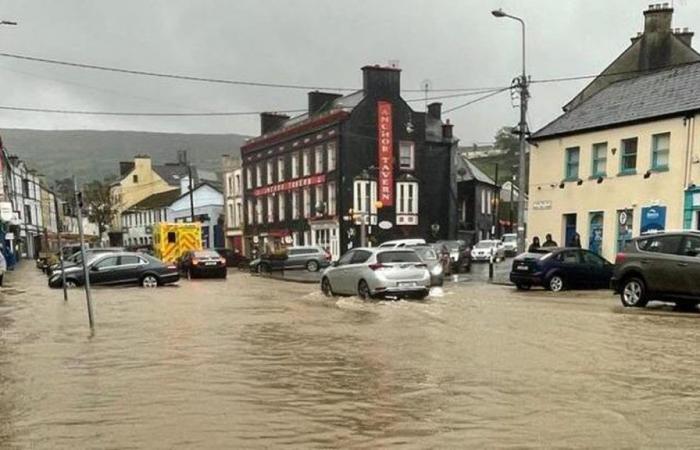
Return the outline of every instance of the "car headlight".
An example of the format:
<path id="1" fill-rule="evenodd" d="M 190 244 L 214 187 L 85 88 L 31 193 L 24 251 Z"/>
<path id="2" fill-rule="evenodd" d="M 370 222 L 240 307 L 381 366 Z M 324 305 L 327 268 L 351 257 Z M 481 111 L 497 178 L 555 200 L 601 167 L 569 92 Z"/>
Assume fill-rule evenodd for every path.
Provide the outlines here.
<path id="1" fill-rule="evenodd" d="M 443 270 L 442 266 L 440 265 L 435 265 L 431 270 L 431 274 L 437 276 L 441 274 L 442 274 Z"/>

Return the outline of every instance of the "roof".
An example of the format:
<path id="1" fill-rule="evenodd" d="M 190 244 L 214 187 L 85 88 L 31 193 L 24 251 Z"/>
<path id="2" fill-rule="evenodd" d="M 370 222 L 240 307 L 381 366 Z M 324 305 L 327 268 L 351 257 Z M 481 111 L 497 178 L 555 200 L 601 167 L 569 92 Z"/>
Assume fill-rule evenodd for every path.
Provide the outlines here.
<path id="1" fill-rule="evenodd" d="M 457 159 L 456 169 L 458 174 L 458 181 L 473 181 L 473 180 L 492 185 L 496 185 L 495 181 L 478 168 L 475 164 L 470 161 L 465 157 L 459 156 Z M 464 169 L 464 175 L 460 175 L 460 169 Z"/>
<path id="2" fill-rule="evenodd" d="M 165 181 L 170 185 L 175 186 L 180 186 L 180 178 L 188 176 L 188 169 L 186 165 L 176 164 L 168 164 L 164 165 L 155 165 L 151 168 Z M 193 172 L 195 169 L 193 167 Z"/>
<path id="3" fill-rule="evenodd" d="M 223 194 L 222 189 L 215 184 L 207 181 L 200 183 L 193 187 L 192 192 L 195 192 L 202 187 L 207 186 L 219 193 Z M 183 194 L 182 195 L 178 189 L 177 191 L 177 195 L 173 201 L 169 205 L 180 199 L 185 197 L 189 195 L 189 191 Z"/>
<path id="4" fill-rule="evenodd" d="M 154 194 L 131 206 L 128 210 L 147 210 L 167 207 L 181 196 L 179 189 L 173 189 L 171 190 L 155 194 Z"/>
<path id="5" fill-rule="evenodd" d="M 589 130 L 600 129 L 622 124 L 646 121 L 656 118 L 677 116 L 688 112 L 700 110 L 700 62 L 697 62 L 614 83 L 594 95 L 572 110 L 565 113 L 532 135 L 531 140 L 537 140 Z"/>

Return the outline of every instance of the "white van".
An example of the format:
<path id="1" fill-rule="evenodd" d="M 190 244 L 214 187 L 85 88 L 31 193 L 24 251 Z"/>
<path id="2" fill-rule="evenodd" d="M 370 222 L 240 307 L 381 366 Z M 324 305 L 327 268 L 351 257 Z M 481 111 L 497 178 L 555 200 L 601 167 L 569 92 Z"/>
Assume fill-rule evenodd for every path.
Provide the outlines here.
<path id="1" fill-rule="evenodd" d="M 403 239 L 387 241 L 379 245 L 379 248 L 401 248 L 409 246 L 420 245 L 426 245 L 426 240 L 418 238 L 416 239 Z"/>

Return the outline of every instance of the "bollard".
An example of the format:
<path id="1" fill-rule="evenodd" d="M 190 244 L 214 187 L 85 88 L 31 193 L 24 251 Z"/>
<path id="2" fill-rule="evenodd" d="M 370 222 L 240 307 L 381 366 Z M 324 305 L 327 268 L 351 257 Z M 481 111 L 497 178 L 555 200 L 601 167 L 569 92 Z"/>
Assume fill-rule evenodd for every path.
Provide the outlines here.
<path id="1" fill-rule="evenodd" d="M 494 273 L 493 256 L 491 256 L 489 260 L 489 280 L 490 282 L 493 281 Z"/>

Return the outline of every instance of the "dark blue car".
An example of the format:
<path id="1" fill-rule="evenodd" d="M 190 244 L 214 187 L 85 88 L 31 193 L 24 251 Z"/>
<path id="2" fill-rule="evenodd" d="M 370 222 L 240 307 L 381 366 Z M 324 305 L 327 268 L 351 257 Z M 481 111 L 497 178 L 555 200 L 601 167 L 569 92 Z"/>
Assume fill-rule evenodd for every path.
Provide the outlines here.
<path id="1" fill-rule="evenodd" d="M 510 275 L 510 279 L 518 289 L 525 290 L 529 289 L 533 286 L 541 286 L 552 291 L 557 292 L 570 288 L 585 288 L 589 289 L 608 288 L 613 271 L 614 265 L 598 255 L 590 251 L 577 248 L 542 248 L 534 252 L 530 252 L 519 255 L 514 259 Z"/>

